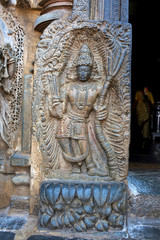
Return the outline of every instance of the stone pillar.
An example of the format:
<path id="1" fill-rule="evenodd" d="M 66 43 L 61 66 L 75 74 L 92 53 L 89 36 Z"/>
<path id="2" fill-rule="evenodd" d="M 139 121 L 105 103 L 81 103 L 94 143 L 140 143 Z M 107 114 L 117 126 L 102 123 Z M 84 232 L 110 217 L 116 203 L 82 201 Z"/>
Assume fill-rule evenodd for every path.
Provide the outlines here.
<path id="1" fill-rule="evenodd" d="M 129 10 L 129 4 L 128 0 L 116 0 L 118 1 L 112 0 L 93 0 L 90 2 L 91 4 L 90 19 L 95 20 L 103 20 L 110 21 L 108 20 L 117 21 L 124 22 L 122 23 L 128 22 Z"/>
<path id="2" fill-rule="evenodd" d="M 73 0 L 51 0 L 53 1 L 47 0 L 42 0 L 41 2 L 40 0 L 39 6 L 43 8 L 42 9 L 40 16 L 36 19 L 35 26 L 35 30 L 40 31 L 38 32 L 43 32 L 43 31 L 52 21 L 57 20 L 63 17 L 67 17 L 67 16 L 71 15 L 73 4 Z"/>
<path id="3" fill-rule="evenodd" d="M 55 229 L 61 237 L 65 229 L 65 236 L 69 237 L 72 231 L 72 238 L 85 237 L 86 232 L 92 240 L 95 232 L 98 238 L 111 237 L 127 237 L 126 221 L 127 217 L 127 189 L 126 180 L 128 173 L 128 156 L 130 136 L 130 73 L 131 51 L 131 27 L 128 23 L 128 1 L 98 1 L 74 0 L 72 16 L 52 23 L 47 27 L 38 44 L 35 62 L 33 101 L 33 130 L 31 160 L 32 183 L 31 188 L 31 213 L 38 208 L 38 201 L 40 193 L 39 228 L 45 231 L 52 230 L 53 236 Z"/>

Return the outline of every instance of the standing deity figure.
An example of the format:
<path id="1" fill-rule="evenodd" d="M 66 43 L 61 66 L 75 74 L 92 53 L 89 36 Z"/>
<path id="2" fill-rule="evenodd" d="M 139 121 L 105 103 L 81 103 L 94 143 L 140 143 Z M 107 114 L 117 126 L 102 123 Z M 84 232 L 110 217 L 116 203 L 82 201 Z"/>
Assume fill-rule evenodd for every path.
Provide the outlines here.
<path id="1" fill-rule="evenodd" d="M 95 113 L 95 121 L 99 122 L 104 120 L 107 116 L 107 106 L 104 104 L 98 104 L 102 95 L 103 95 L 104 87 L 103 83 L 99 83 L 91 81 L 91 76 L 94 60 L 93 54 L 87 44 L 83 44 L 78 53 L 75 64 L 76 66 L 77 78 L 75 82 L 71 82 L 62 87 L 60 91 L 60 97 L 52 96 L 52 100 L 49 109 L 50 114 L 54 117 L 60 120 L 59 123 L 56 135 L 56 137 L 62 150 L 62 152 L 64 159 L 72 164 L 72 172 L 74 173 L 87 172 L 88 175 L 95 176 L 102 176 L 109 177 L 109 172 L 107 164 L 107 157 L 105 153 L 100 144 L 96 138 L 95 130 L 89 128 L 89 124 L 90 120 L 89 117 L 92 111 L 96 112 Z M 93 146 L 99 151 L 98 155 L 98 159 L 95 164 Z M 111 78 L 108 78 L 107 87 L 109 87 Z"/>

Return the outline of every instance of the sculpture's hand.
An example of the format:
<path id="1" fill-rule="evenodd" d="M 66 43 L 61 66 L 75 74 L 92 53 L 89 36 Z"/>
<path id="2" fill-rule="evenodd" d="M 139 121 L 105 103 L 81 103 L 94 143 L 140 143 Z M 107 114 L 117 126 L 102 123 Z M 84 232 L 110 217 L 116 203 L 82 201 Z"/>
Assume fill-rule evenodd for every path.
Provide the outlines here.
<path id="1" fill-rule="evenodd" d="M 94 109 L 96 113 L 95 118 L 96 116 L 96 119 L 101 121 L 102 120 L 106 119 L 108 114 L 107 110 L 107 106 L 105 105 L 101 106 L 98 106 L 94 107 Z"/>
<path id="2" fill-rule="evenodd" d="M 57 118 L 62 118 L 63 116 L 61 102 L 59 98 L 53 98 L 51 102 L 50 100 L 49 109 L 49 111 L 51 115 Z"/>

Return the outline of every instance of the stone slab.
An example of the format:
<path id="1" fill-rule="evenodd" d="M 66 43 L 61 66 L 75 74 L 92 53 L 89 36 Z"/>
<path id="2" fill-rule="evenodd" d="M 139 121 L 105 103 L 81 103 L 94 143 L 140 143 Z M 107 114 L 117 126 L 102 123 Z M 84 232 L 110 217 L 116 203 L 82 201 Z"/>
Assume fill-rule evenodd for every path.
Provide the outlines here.
<path id="1" fill-rule="evenodd" d="M 138 193 L 146 195 L 160 195 L 160 173 L 156 174 L 149 172 L 148 174 L 144 173 L 144 174 L 142 173 L 128 176 L 128 180 L 129 184 L 132 184 L 136 188 Z"/>
<path id="2" fill-rule="evenodd" d="M 14 240 L 15 234 L 16 233 L 10 232 L 0 232 L 0 239 L 3 240 Z"/>
<path id="3" fill-rule="evenodd" d="M 160 206 L 159 201 L 160 203 L 160 187 L 159 189 L 160 181 L 160 174 L 157 172 L 131 172 L 128 178 L 129 196 L 129 212 L 132 216 L 137 217 L 155 218 L 159 218 L 160 216 Z"/>
<path id="4" fill-rule="evenodd" d="M 11 160 L 11 164 L 12 166 L 21 167 L 26 167 L 30 166 L 30 155 L 28 154 L 24 154 L 20 152 L 18 153 L 14 153 L 16 154 L 12 155 Z"/>
<path id="5" fill-rule="evenodd" d="M 142 218 L 133 218 L 135 219 L 130 219 L 128 222 L 128 227 L 129 225 L 128 231 L 130 238 L 136 240 L 140 240 L 138 239 L 145 240 L 159 240 L 160 238 L 160 221 L 159 219 L 155 220 L 157 219 L 146 218 L 148 219 Z"/>
<path id="6" fill-rule="evenodd" d="M 17 230 L 21 229 L 24 225 L 26 221 L 26 219 L 22 217 L 13 216 L 9 216 L 1 215 L 0 218 L 0 229 L 3 230 Z M 2 238 L 0 238 L 0 239 L 4 239 Z"/>
<path id="7" fill-rule="evenodd" d="M 64 240 L 67 238 L 56 236 L 49 236 L 39 235 L 35 235 L 30 237 L 26 240 Z M 68 240 L 82 240 L 79 238 L 71 238 Z M 85 240 L 84 237 L 83 240 Z"/>
<path id="8" fill-rule="evenodd" d="M 24 185 L 25 186 L 29 186 L 30 184 L 30 176 L 27 174 L 19 174 L 15 175 L 12 179 L 12 181 L 15 185 L 19 186 Z"/>
<path id="9" fill-rule="evenodd" d="M 28 210 L 29 208 L 29 196 L 22 196 L 12 195 L 10 201 L 10 207 L 12 208 L 24 210 Z"/>
<path id="10" fill-rule="evenodd" d="M 41 230 L 48 230 L 68 233 L 68 238 L 71 233 L 77 233 L 78 237 L 82 237 L 84 232 L 87 232 L 92 239 L 92 234 L 98 238 L 100 233 L 102 238 L 104 233 L 110 236 L 120 236 L 125 235 L 126 231 L 126 187 L 125 183 L 121 182 L 89 182 L 81 181 L 50 180 L 42 182 L 40 192 L 40 205 L 39 228 Z M 78 235 L 79 232 L 82 235 Z M 76 235 L 73 236 L 77 237 Z"/>

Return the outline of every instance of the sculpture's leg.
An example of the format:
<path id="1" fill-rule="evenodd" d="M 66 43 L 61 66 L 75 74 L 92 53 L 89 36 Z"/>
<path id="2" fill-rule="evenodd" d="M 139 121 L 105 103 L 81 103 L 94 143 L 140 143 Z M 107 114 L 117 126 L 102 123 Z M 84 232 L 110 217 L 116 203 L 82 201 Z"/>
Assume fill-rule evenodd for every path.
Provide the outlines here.
<path id="1" fill-rule="evenodd" d="M 98 169 L 96 165 L 93 161 L 92 158 L 90 150 L 89 153 L 85 160 L 86 166 L 88 171 L 88 175 L 96 176 L 94 175 L 101 176 L 106 176 L 106 172 L 105 174 L 101 169 Z M 78 141 L 81 151 L 81 153 L 84 154 L 87 150 L 87 145 L 89 145 L 89 143 L 85 140 L 80 140 Z"/>
<path id="2" fill-rule="evenodd" d="M 67 138 L 60 138 L 62 139 L 58 139 L 58 141 L 62 149 L 67 155 L 72 156 L 73 156 L 73 151 L 71 141 L 71 139 Z"/>
<path id="3" fill-rule="evenodd" d="M 77 140 L 75 140 L 67 138 L 62 138 L 64 139 L 58 139 L 60 145 L 64 153 L 65 152 L 68 156 L 75 157 L 77 156 L 77 143 L 76 145 Z M 75 173 L 80 173 L 80 168 L 78 164 L 79 163 L 72 163 L 72 172 Z"/>

